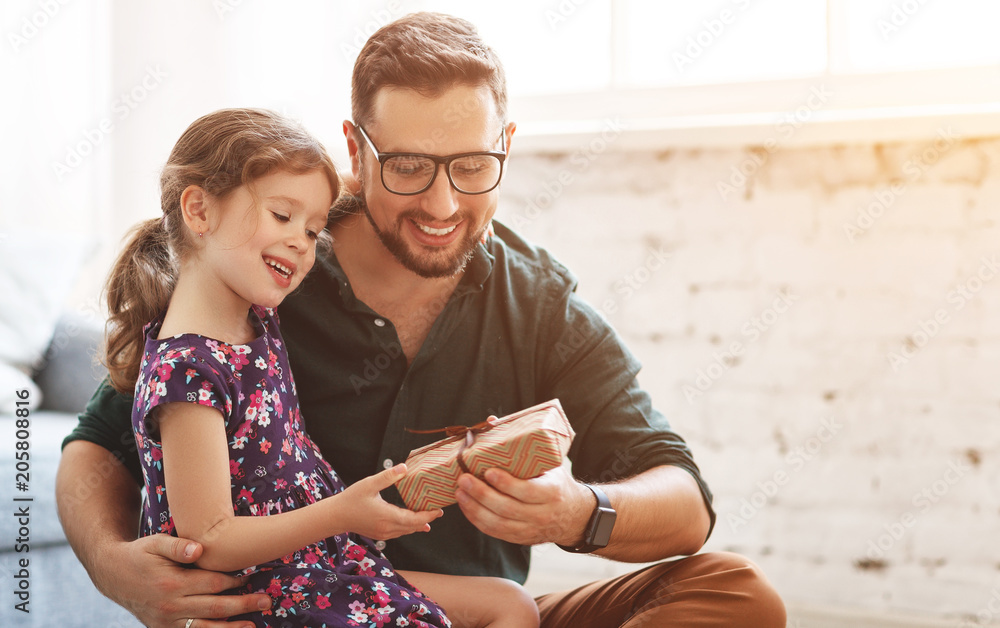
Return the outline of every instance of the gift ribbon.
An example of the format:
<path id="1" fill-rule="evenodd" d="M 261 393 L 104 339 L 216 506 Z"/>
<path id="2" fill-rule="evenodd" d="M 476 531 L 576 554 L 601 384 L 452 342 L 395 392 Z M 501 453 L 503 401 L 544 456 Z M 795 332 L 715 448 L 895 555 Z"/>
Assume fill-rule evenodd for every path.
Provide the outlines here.
<path id="1" fill-rule="evenodd" d="M 457 461 L 463 472 L 472 474 L 463 457 L 465 450 L 474 444 L 476 435 L 483 433 L 492 429 L 498 425 L 498 419 L 494 416 L 490 416 L 487 420 L 472 426 L 455 425 L 437 429 L 429 430 L 415 430 L 408 428 L 404 428 L 407 432 L 418 434 L 426 434 L 445 433 L 447 437 L 460 436 L 464 435 L 464 439 L 457 453 Z"/>

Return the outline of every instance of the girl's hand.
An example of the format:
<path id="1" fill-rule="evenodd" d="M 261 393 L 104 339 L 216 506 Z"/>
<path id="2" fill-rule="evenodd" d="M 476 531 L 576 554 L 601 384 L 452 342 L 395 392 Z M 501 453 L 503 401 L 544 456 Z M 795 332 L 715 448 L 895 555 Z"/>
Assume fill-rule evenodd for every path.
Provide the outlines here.
<path id="1" fill-rule="evenodd" d="M 415 532 L 425 532 L 430 530 L 429 523 L 443 514 L 441 509 L 417 512 L 398 507 L 383 500 L 379 492 L 391 486 L 406 475 L 406 464 L 399 464 L 389 469 L 358 481 L 336 496 L 338 517 L 344 522 L 348 531 L 379 540 L 387 540 Z"/>

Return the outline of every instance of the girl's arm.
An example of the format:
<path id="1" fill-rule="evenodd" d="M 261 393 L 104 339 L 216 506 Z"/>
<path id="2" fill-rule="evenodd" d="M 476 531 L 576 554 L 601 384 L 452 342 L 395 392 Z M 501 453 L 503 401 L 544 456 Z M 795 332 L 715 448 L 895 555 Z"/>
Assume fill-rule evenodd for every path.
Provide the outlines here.
<path id="1" fill-rule="evenodd" d="M 512 581 L 493 577 L 459 576 L 401 570 L 397 572 L 444 609 L 454 628 L 534 628 L 540 625 L 537 604 L 524 588 Z"/>
<path id="2" fill-rule="evenodd" d="M 169 491 L 170 508 L 178 536 L 200 542 L 205 550 L 196 564 L 201 568 L 219 571 L 236 571 L 270 560 L 274 560 L 325 538 L 350 531 L 377 539 L 389 539 L 414 532 L 430 530 L 429 522 L 441 515 L 441 511 L 412 512 L 386 503 L 378 493 L 405 475 L 405 465 L 400 465 L 360 481 L 338 494 L 302 508 L 271 516 L 234 516 L 231 492 L 228 441 L 222 416 L 217 409 L 191 403 L 169 403 L 159 407 L 157 416 L 163 451 L 164 479 Z"/>

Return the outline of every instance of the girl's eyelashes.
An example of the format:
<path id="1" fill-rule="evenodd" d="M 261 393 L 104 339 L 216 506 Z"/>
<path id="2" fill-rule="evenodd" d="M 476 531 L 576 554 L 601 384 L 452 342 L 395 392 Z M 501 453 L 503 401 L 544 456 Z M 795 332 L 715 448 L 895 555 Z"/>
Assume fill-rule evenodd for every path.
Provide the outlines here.
<path id="1" fill-rule="evenodd" d="M 306 231 L 308 237 L 313 240 L 316 240 L 318 237 L 318 233 L 314 231 L 310 230 Z"/>
<path id="2" fill-rule="evenodd" d="M 272 215 L 278 222 L 285 223 L 290 220 L 290 216 L 282 214 L 272 211 Z"/>

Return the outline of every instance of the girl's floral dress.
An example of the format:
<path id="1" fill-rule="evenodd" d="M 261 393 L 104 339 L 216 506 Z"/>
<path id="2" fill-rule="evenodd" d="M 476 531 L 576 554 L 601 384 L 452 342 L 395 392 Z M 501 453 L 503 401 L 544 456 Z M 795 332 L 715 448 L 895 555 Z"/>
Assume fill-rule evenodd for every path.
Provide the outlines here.
<path id="1" fill-rule="evenodd" d="M 198 403 L 220 410 L 229 442 L 231 487 L 234 512 L 240 516 L 268 516 L 303 506 L 344 490 L 342 482 L 307 435 L 299 412 L 296 391 L 274 313 L 255 306 L 249 313 L 258 335 L 250 344 L 233 345 L 190 333 L 158 340 L 162 317 L 146 326 L 145 350 L 133 404 L 133 428 L 141 459 L 146 490 L 143 499 L 141 534 L 169 533 L 176 536 L 164 484 L 162 448 L 151 411 L 157 405 L 172 402 Z M 250 567 L 238 573 L 249 576 L 249 582 L 237 592 L 266 592 L 272 599 L 271 610 L 238 617 L 262 626 L 355 627 L 450 627 L 443 610 L 424 596 L 395 571 L 371 539 L 352 533 L 331 537 L 276 560 Z"/>

